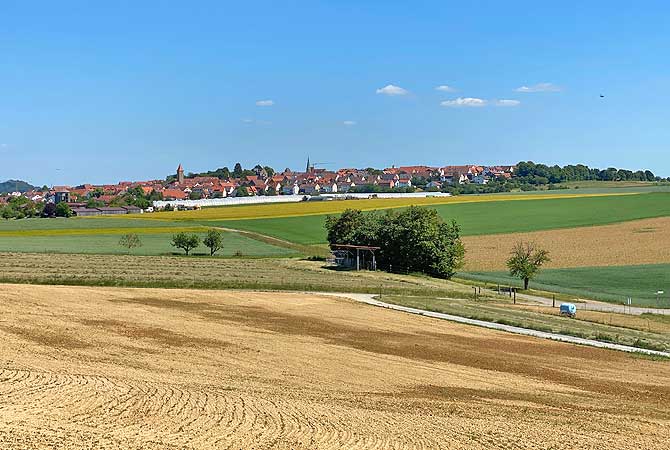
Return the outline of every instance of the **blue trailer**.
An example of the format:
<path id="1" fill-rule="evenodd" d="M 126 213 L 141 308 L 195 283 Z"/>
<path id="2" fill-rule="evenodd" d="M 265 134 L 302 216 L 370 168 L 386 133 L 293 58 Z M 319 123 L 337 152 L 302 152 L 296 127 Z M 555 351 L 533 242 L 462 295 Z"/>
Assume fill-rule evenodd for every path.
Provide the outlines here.
<path id="1" fill-rule="evenodd" d="M 560 306 L 560 315 L 575 318 L 577 309 L 575 305 L 570 303 L 562 303 Z"/>

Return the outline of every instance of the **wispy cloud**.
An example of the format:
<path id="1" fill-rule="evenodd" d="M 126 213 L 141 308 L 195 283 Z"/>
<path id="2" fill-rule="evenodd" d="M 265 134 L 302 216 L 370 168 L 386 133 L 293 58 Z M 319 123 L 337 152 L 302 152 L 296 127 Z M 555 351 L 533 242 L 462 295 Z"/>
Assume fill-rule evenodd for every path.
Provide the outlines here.
<path id="1" fill-rule="evenodd" d="M 517 92 L 525 93 L 546 92 L 560 92 L 562 89 L 558 86 L 552 83 L 545 82 L 543 83 L 538 83 L 534 85 L 528 86 L 522 86 L 514 90 Z"/>
<path id="2" fill-rule="evenodd" d="M 269 125 L 273 123 L 269 121 L 260 120 L 245 118 L 246 119 L 242 119 L 242 122 L 249 125 L 255 125 L 253 124 L 262 125 Z"/>
<path id="3" fill-rule="evenodd" d="M 358 123 L 356 121 L 350 120 L 346 120 L 341 123 L 345 126 L 351 127 L 349 126 L 354 126 Z"/>
<path id="4" fill-rule="evenodd" d="M 379 94 L 391 96 L 402 96 L 410 93 L 406 89 L 390 84 L 382 88 L 376 90 L 376 93 Z"/>
<path id="5" fill-rule="evenodd" d="M 513 107 L 518 106 L 522 103 L 520 101 L 512 99 L 500 99 L 495 102 L 496 107 L 497 106 L 506 107 Z"/>
<path id="6" fill-rule="evenodd" d="M 444 107 L 482 107 L 488 104 L 487 100 L 482 99 L 478 98 L 473 98 L 469 97 L 463 98 L 459 97 L 459 98 L 452 100 L 441 101 L 440 105 Z"/>
<path id="7" fill-rule="evenodd" d="M 274 101 L 269 99 L 265 100 L 260 100 L 255 102 L 256 106 L 263 107 L 267 107 L 272 106 L 274 105 Z"/>
<path id="8" fill-rule="evenodd" d="M 451 86 L 447 85 L 440 85 L 435 88 L 435 90 L 442 92 L 456 92 L 457 90 Z"/>

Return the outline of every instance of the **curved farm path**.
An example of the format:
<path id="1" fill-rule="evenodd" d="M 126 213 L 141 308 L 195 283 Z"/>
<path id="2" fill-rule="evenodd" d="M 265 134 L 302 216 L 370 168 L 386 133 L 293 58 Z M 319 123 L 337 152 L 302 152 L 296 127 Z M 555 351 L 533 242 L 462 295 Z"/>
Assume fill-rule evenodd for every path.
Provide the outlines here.
<path id="1" fill-rule="evenodd" d="M 640 353 L 657 356 L 670 357 L 670 353 L 658 351 L 584 338 L 555 333 L 541 331 L 493 322 L 480 320 L 449 314 L 431 311 L 410 307 L 388 303 L 378 300 L 376 295 L 370 294 L 359 294 L 329 293 L 328 295 L 352 299 L 359 302 L 403 312 L 418 315 L 476 326 L 523 335 L 564 342 L 633 353 Z M 548 300 L 548 305 L 551 305 L 551 299 L 545 299 L 541 297 L 527 295 L 527 299 L 541 299 Z M 652 310 L 648 308 L 637 308 L 648 312 Z"/>
<path id="2" fill-rule="evenodd" d="M 376 449 L 597 448 L 665 448 L 670 435 L 670 364 L 636 358 L 623 353 L 547 341 L 377 308 L 350 300 L 315 294 L 8 285 L 0 285 L 0 448 L 137 448 L 176 449 L 191 448 Z"/>

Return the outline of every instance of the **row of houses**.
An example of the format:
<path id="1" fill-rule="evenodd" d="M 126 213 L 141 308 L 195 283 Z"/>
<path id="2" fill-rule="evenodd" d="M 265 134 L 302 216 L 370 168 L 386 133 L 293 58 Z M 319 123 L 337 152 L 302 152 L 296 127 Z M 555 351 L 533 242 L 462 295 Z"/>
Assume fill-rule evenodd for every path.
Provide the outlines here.
<path id="1" fill-rule="evenodd" d="M 223 179 L 212 176 L 185 176 L 183 166 L 179 165 L 175 176 L 172 180 L 124 181 L 115 184 L 64 186 L 55 186 L 46 191 L 32 191 L 25 193 L 13 193 L 9 195 L 22 195 L 36 202 L 68 203 L 80 215 L 123 214 L 120 207 L 109 206 L 130 190 L 139 188 L 144 194 L 165 200 L 177 200 L 254 195 L 313 195 L 323 193 L 346 193 L 356 187 L 375 186 L 385 189 L 413 188 L 413 183 L 419 179 L 423 188 L 441 189 L 447 184 L 479 183 L 484 184 L 497 177 L 511 178 L 515 166 L 491 166 L 469 165 L 435 167 L 431 166 L 393 166 L 382 170 L 368 169 L 344 168 L 334 171 L 313 167 L 308 161 L 305 172 L 295 172 L 288 169 L 270 176 L 264 168 L 253 175 Z M 91 199 L 106 206 L 99 208 L 86 208 L 86 203 Z"/>
<path id="2" fill-rule="evenodd" d="M 356 186 L 376 186 L 386 189 L 394 189 L 412 187 L 414 179 L 420 179 L 426 182 L 426 187 L 440 189 L 446 184 L 459 184 L 470 183 L 485 184 L 498 177 L 511 178 L 515 166 L 486 166 L 470 165 L 437 167 L 425 166 L 408 166 L 392 167 L 380 170 L 346 168 L 333 171 L 315 168 L 308 163 L 307 170 L 303 172 L 294 172 L 289 170 L 270 176 L 254 175 L 224 180 L 214 177 L 198 177 L 184 178 L 183 167 L 179 166 L 175 180 L 163 189 L 158 188 L 156 192 L 161 192 L 164 200 L 181 200 L 189 198 L 217 198 L 240 195 L 240 188 L 244 187 L 244 195 L 313 195 L 321 193 L 346 193 Z"/>

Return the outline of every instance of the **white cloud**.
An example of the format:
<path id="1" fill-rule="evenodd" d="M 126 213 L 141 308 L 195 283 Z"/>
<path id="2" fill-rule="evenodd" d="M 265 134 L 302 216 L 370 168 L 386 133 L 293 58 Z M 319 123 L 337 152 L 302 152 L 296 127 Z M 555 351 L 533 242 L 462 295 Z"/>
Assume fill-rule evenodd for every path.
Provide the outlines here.
<path id="1" fill-rule="evenodd" d="M 247 119 L 242 119 L 242 122 L 249 125 L 257 124 L 258 125 L 270 125 L 273 123 L 269 121 L 259 120 L 258 120 L 246 118 Z"/>
<path id="2" fill-rule="evenodd" d="M 520 105 L 521 102 L 517 100 L 509 99 L 501 99 L 496 101 L 496 106 L 507 107 L 514 107 Z"/>
<path id="3" fill-rule="evenodd" d="M 353 126 L 357 124 L 357 122 L 355 121 L 350 120 L 346 120 L 342 122 L 344 126 Z"/>
<path id="4" fill-rule="evenodd" d="M 459 97 L 459 98 L 453 100 L 449 100 L 441 102 L 440 105 L 444 107 L 482 107 L 487 105 L 488 101 L 483 99 L 477 98 L 472 98 L 468 97 L 464 98 Z"/>
<path id="5" fill-rule="evenodd" d="M 514 90 L 517 92 L 527 93 L 542 92 L 560 92 L 561 88 L 551 83 L 546 82 L 528 86 L 522 86 Z"/>
<path id="6" fill-rule="evenodd" d="M 269 100 L 260 100 L 255 102 L 256 106 L 265 107 L 273 106 L 275 101 L 267 99 Z"/>
<path id="7" fill-rule="evenodd" d="M 376 90 L 376 94 L 380 94 L 392 96 L 400 96 L 409 94 L 409 91 L 398 86 L 397 86 L 390 84 L 382 88 Z"/>
<path id="8" fill-rule="evenodd" d="M 446 85 L 440 85 L 435 88 L 435 90 L 442 92 L 456 92 L 456 89 L 450 86 Z"/>

